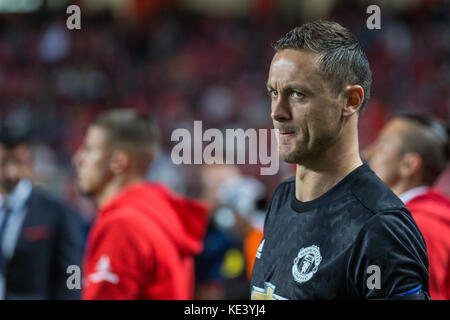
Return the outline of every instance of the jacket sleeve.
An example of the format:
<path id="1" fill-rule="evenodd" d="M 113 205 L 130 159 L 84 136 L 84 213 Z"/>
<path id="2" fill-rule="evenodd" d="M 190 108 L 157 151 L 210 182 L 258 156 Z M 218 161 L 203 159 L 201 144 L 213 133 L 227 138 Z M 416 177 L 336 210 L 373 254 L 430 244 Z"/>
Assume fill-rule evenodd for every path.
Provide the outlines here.
<path id="1" fill-rule="evenodd" d="M 58 216 L 58 222 L 55 243 L 55 255 L 53 265 L 53 275 L 51 299 L 62 299 L 66 300 L 71 299 L 80 299 L 80 289 L 68 289 L 67 280 L 70 275 L 67 272 L 69 266 L 80 266 L 82 258 L 82 237 L 81 220 L 77 213 L 67 206 L 59 203 L 57 212 Z"/>
<path id="2" fill-rule="evenodd" d="M 135 225 L 127 219 L 115 219 L 96 226 L 96 230 L 91 234 L 90 247 L 85 257 L 84 283 L 82 293 L 82 300 L 132 300 L 139 299 L 140 293 L 140 284 L 146 280 L 151 254 L 150 246 L 141 235 L 139 225 Z"/>

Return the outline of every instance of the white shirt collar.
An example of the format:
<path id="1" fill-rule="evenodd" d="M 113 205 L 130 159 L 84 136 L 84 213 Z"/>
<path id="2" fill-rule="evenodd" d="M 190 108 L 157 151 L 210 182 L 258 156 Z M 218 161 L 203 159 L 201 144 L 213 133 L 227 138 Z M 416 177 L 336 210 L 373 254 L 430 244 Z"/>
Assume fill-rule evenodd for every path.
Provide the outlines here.
<path id="1" fill-rule="evenodd" d="M 426 186 L 420 186 L 411 189 L 401 194 L 399 197 L 402 201 L 405 204 L 418 196 L 419 196 L 426 193 L 430 188 Z"/>
<path id="2" fill-rule="evenodd" d="M 28 199 L 31 193 L 32 189 L 32 182 L 26 179 L 21 179 L 16 186 L 12 192 L 8 196 L 8 205 L 12 210 L 16 210 L 25 204 L 25 203 Z M 4 201 L 4 197 L 0 196 L 0 208 L 4 207 L 3 206 Z"/>

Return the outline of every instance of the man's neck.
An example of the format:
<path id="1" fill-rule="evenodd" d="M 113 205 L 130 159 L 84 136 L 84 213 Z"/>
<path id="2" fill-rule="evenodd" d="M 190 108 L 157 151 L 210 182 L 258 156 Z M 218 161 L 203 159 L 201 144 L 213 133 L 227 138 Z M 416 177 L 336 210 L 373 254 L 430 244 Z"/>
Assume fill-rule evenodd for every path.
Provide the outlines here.
<path id="1" fill-rule="evenodd" d="M 326 151 L 323 157 L 312 162 L 313 166 L 298 164 L 296 170 L 296 199 L 303 202 L 314 200 L 329 190 L 356 168 L 363 164 L 359 154 L 359 149 L 358 144 L 357 139 L 349 146 L 343 143 L 334 145 Z"/>
<path id="2" fill-rule="evenodd" d="M 111 200 L 122 190 L 130 186 L 144 181 L 143 177 L 134 175 L 130 176 L 119 176 L 115 177 L 109 182 L 98 196 L 96 196 L 96 202 L 98 207 L 101 208 Z"/>

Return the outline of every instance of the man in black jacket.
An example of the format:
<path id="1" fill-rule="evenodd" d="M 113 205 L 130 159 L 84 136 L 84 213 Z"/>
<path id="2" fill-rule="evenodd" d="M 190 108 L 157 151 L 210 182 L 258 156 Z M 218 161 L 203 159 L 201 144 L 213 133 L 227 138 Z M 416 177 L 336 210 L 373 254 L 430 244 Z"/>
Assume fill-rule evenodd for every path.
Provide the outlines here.
<path id="1" fill-rule="evenodd" d="M 282 160 L 296 165 L 296 175 L 281 183 L 273 195 L 266 214 L 263 238 L 256 254 L 251 283 L 251 299 L 429 299 L 428 258 L 424 239 L 410 213 L 400 200 L 372 171 L 360 158 L 358 136 L 358 119 L 370 96 L 371 73 L 368 60 L 356 38 L 347 28 L 330 21 L 313 21 L 293 29 L 274 44 L 275 53 L 270 66 L 267 87 L 271 102 L 271 116 L 278 140 L 278 151 Z"/>
<path id="2" fill-rule="evenodd" d="M 0 299 L 79 299 L 81 290 L 69 289 L 67 285 L 68 276 L 67 269 L 70 265 L 80 265 L 82 252 L 81 226 L 78 215 L 64 204 L 33 185 L 29 179 L 31 174 L 32 162 L 31 152 L 27 139 L 12 136 L 4 130 L 0 133 Z"/>

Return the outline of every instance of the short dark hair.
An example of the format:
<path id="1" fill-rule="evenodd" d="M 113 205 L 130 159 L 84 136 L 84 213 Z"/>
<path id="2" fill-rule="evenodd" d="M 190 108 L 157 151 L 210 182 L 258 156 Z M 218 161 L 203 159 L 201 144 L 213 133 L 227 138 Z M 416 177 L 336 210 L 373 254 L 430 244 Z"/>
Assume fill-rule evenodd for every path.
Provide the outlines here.
<path id="1" fill-rule="evenodd" d="M 154 157 L 159 145 L 159 138 L 158 129 L 155 122 L 151 116 L 139 113 L 131 109 L 111 109 L 99 115 L 92 124 L 106 130 L 108 137 L 108 141 L 113 147 L 126 149 L 131 152 L 140 170 L 146 170 Z"/>
<path id="2" fill-rule="evenodd" d="M 31 130 L 27 130 L 22 132 L 16 132 L 9 127 L 5 125 L 0 125 L 0 144 L 9 149 L 12 149 L 20 145 L 24 145 L 27 146 L 31 145 L 32 141 L 32 135 Z"/>
<path id="3" fill-rule="evenodd" d="M 450 144 L 449 140 L 450 130 L 438 121 L 426 115 L 412 114 L 403 114 L 398 117 L 407 121 L 415 125 L 405 132 L 403 136 L 403 140 L 402 153 L 412 152 L 416 152 L 421 156 L 424 166 L 425 172 L 423 180 L 426 185 L 432 185 L 438 177 L 444 170 L 447 166 L 450 155 Z"/>
<path id="4" fill-rule="evenodd" d="M 347 84 L 358 84 L 364 89 L 364 97 L 359 113 L 361 113 L 370 98 L 371 76 L 371 72 L 368 60 L 359 43 L 355 36 L 346 28 L 335 22 L 327 21 L 314 21 L 302 25 L 291 30 L 274 44 L 273 48 L 278 51 L 285 49 L 307 50 L 319 54 L 319 71 L 325 79 L 329 80 L 333 90 L 338 94 Z"/>

